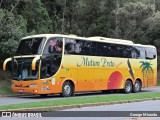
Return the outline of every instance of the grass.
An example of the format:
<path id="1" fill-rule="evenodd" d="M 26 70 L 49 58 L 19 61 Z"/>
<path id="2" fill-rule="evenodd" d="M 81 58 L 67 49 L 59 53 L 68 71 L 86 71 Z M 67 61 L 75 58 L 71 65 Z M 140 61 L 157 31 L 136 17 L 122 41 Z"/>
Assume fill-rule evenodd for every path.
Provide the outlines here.
<path id="1" fill-rule="evenodd" d="M 11 83 L 9 83 L 9 82 L 4 80 L 0 80 L 0 96 L 14 95 L 16 94 L 12 92 L 10 86 L 11 88 Z"/>
<path id="2" fill-rule="evenodd" d="M 139 94 L 130 94 L 120 95 L 116 96 L 118 95 L 110 96 L 98 96 L 94 97 L 78 98 L 68 98 L 60 100 L 53 100 L 37 102 L 33 102 L 20 104 L 6 105 L 4 105 L 0 106 L 0 110 L 6 110 L 17 109 L 28 108 L 43 107 L 56 106 L 73 105 L 77 105 L 91 103 L 108 102 L 118 101 L 127 100 L 142 99 L 147 98 L 151 98 L 153 99 L 157 97 L 160 97 L 160 94 L 157 92 L 153 93 Z"/>
<path id="3" fill-rule="evenodd" d="M 157 81 L 157 86 L 160 86 L 160 80 Z"/>
<path id="4" fill-rule="evenodd" d="M 15 94 L 12 92 L 10 88 L 11 86 L 11 81 L 10 83 L 11 79 L 10 81 L 10 75 L 9 77 L 10 73 L 2 71 L 1 69 L 0 71 L 0 96 L 13 95 Z"/>

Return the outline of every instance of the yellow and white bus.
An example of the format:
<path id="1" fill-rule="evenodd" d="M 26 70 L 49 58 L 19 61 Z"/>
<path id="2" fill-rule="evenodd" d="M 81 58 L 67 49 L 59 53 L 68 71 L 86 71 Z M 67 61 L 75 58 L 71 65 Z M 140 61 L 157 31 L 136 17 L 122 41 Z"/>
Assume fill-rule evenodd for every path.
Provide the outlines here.
<path id="1" fill-rule="evenodd" d="M 44 96 L 51 94 L 55 94 L 59 93 L 63 96 L 66 97 L 74 95 L 75 92 L 88 91 L 97 91 L 102 90 L 102 91 L 122 89 L 125 93 L 136 92 L 140 92 L 142 87 L 147 87 L 156 85 L 157 79 L 157 54 L 155 46 L 148 45 L 134 44 L 132 41 L 116 39 L 100 37 L 91 37 L 87 38 L 70 35 L 52 34 L 39 34 L 41 35 L 36 35 L 25 37 L 22 39 L 16 52 L 14 56 L 5 60 L 3 65 L 3 69 L 5 70 L 12 67 L 12 84 L 11 88 L 13 92 L 19 92 L 31 94 L 38 94 Z"/>

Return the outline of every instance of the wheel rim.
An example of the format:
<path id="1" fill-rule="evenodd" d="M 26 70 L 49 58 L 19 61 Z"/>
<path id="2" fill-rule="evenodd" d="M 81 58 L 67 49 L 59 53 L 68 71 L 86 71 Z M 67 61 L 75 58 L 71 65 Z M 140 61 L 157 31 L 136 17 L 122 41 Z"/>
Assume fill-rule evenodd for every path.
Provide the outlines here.
<path id="1" fill-rule="evenodd" d="M 135 83 L 135 90 L 138 91 L 139 91 L 140 85 L 137 83 Z"/>
<path id="2" fill-rule="evenodd" d="M 71 88 L 68 84 L 64 86 L 64 91 L 66 95 L 69 95 L 71 91 Z"/>
<path id="3" fill-rule="evenodd" d="M 128 93 L 131 89 L 131 87 L 130 83 L 127 83 L 126 86 L 126 90 Z"/>

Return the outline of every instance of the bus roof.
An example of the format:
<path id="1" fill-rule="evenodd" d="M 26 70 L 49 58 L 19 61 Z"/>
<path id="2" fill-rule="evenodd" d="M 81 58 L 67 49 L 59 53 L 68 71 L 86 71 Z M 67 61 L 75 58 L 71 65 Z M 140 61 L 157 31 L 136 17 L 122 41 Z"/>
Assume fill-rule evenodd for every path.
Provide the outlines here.
<path id="1" fill-rule="evenodd" d="M 22 38 L 23 39 L 27 39 L 37 37 L 44 37 L 48 38 L 53 37 L 62 37 L 66 38 L 79 39 L 84 40 L 95 41 L 109 43 L 121 44 L 128 45 L 141 46 L 145 47 L 149 47 L 156 48 L 155 46 L 149 45 L 135 44 L 131 41 L 129 40 L 118 39 L 112 38 L 108 38 L 99 36 L 89 37 L 80 37 L 72 34 L 68 35 L 58 34 L 36 34 L 38 35 L 33 35 Z"/>
<path id="2" fill-rule="evenodd" d="M 133 44 L 133 42 L 128 40 L 116 39 L 103 37 L 99 36 L 94 36 L 96 37 L 89 37 L 89 39 L 94 39 L 99 41 L 100 40 L 106 41 L 107 43 L 107 41 L 110 42 L 122 43 L 123 42 L 124 43 Z"/>

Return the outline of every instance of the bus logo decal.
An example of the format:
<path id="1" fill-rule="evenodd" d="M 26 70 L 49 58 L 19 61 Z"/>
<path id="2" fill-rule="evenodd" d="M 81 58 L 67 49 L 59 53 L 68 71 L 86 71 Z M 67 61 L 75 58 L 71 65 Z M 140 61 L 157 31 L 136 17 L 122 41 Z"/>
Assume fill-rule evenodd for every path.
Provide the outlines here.
<path id="1" fill-rule="evenodd" d="M 102 67 L 108 67 L 106 66 L 110 67 L 114 67 L 115 65 L 116 64 L 112 62 L 114 61 L 109 61 L 105 58 L 103 58 L 101 59 Z"/>
<path id="2" fill-rule="evenodd" d="M 114 67 L 115 65 L 116 64 L 112 61 L 108 61 L 106 58 L 102 58 L 100 61 L 96 60 L 97 61 L 88 58 L 87 56 L 86 58 L 84 57 L 83 56 L 80 62 L 77 62 L 77 67 L 86 66 L 94 66 L 107 67 Z"/>

